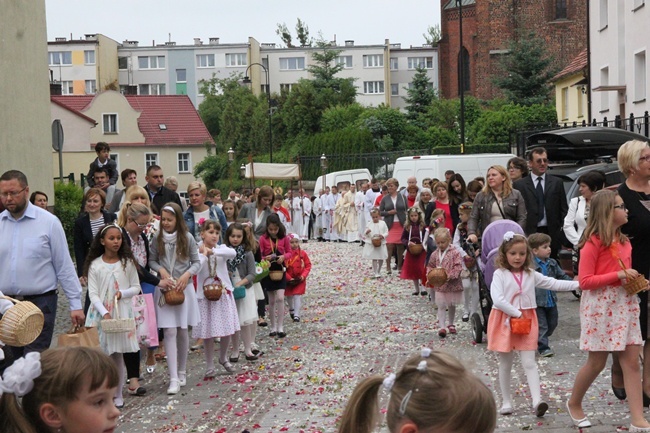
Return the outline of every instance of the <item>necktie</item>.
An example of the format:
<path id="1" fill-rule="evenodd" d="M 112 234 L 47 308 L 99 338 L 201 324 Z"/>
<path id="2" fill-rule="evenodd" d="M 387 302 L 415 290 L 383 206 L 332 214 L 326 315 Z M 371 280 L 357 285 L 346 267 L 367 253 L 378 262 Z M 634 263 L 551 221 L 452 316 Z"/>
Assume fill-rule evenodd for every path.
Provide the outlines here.
<path id="1" fill-rule="evenodd" d="M 538 223 L 542 221 L 544 217 L 545 209 L 544 191 L 541 183 L 543 178 L 541 176 L 537 178 L 536 195 L 537 199 L 538 215 Z"/>

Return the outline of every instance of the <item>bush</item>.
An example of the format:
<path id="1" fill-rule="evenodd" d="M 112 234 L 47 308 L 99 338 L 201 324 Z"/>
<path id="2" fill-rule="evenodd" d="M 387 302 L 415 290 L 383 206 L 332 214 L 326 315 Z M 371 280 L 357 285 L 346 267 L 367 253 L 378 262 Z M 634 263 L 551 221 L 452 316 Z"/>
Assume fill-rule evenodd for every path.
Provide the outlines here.
<path id="1" fill-rule="evenodd" d="M 54 213 L 61 221 L 67 240 L 69 249 L 72 255 L 73 249 L 73 235 L 74 223 L 79 215 L 83 198 L 83 188 L 72 183 L 56 182 L 54 186 L 55 188 L 55 198 Z"/>

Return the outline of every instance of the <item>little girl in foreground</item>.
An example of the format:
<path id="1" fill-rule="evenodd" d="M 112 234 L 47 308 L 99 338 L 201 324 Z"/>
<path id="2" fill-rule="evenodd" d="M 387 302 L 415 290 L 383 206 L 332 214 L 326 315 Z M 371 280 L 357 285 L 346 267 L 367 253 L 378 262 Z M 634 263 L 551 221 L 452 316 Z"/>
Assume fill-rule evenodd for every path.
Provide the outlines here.
<path id="1" fill-rule="evenodd" d="M 290 234 L 290 243 L 293 254 L 291 258 L 287 260 L 287 286 L 285 293 L 289 307 L 290 318 L 295 322 L 300 322 L 301 313 L 302 297 L 305 293 L 306 289 L 306 280 L 310 273 L 312 266 L 307 252 L 300 248 L 300 235 Z"/>
<path id="2" fill-rule="evenodd" d="M 206 367 L 204 378 L 209 379 L 216 376 L 214 361 L 214 338 L 220 338 L 219 357 L 219 362 L 228 373 L 236 371 L 229 361 L 227 354 L 231 336 L 240 329 L 235 301 L 232 295 L 233 288 L 227 269 L 227 260 L 235 257 L 235 251 L 223 244 L 219 245 L 221 226 L 216 220 L 206 220 L 200 227 L 200 233 L 202 244 L 199 250 L 200 256 L 201 268 L 197 276 L 197 296 L 200 315 L 200 323 L 192 329 L 192 337 L 196 339 L 203 339 L 205 351 Z M 216 301 L 208 300 L 203 293 L 204 284 L 215 282 L 215 277 L 219 279 L 223 287 L 220 299 Z"/>
<path id="3" fill-rule="evenodd" d="M 57 432 L 74 433 L 103 433 L 115 429 L 120 412 L 113 403 L 113 398 L 119 383 L 118 373 L 114 363 L 107 355 L 96 349 L 76 347 L 63 347 L 45 350 L 42 354 L 33 352 L 18 360 L 4 372 L 0 387 L 2 394 L 0 398 L 0 430 L 4 433 L 53 433 Z"/>
<path id="4" fill-rule="evenodd" d="M 480 379 L 470 372 L 454 357 L 446 353 L 423 348 L 421 354 L 411 357 L 397 374 L 391 374 L 387 377 L 377 375 L 366 378 L 357 385 L 350 398 L 342 416 L 338 433 L 371 433 L 378 424 L 378 393 L 382 385 L 390 397 L 386 412 L 386 422 L 390 433 L 411 432 L 434 432 L 457 433 L 475 432 L 490 433 L 494 431 L 496 424 L 496 409 L 494 399 L 491 392 Z"/>
<path id="5" fill-rule="evenodd" d="M 496 259 L 497 269 L 494 273 L 490 291 L 493 302 L 493 308 L 489 316 L 487 333 L 488 339 L 488 350 L 498 352 L 499 366 L 499 383 L 502 395 L 502 406 L 499 412 L 503 415 L 513 414 L 510 386 L 514 350 L 519 351 L 521 360 L 528 382 L 536 416 L 542 417 L 548 409 L 548 404 L 541 399 L 540 381 L 535 358 L 538 339 L 538 323 L 536 315 L 535 287 L 558 291 L 570 291 L 579 289 L 578 281 L 563 281 L 543 276 L 534 270 L 532 253 L 525 236 L 508 231 L 505 234 Z M 512 333 L 510 318 L 521 318 L 530 320 L 530 328 L 528 334 Z"/>
<path id="6" fill-rule="evenodd" d="M 641 375 L 638 361 L 643 342 L 639 325 L 639 301 L 637 295 L 629 295 L 621 285 L 627 276 L 635 278 L 639 273 L 631 267 L 631 256 L 632 248 L 628 238 L 621 233 L 621 226 L 627 222 L 627 211 L 621 197 L 613 191 L 602 190 L 595 193 L 592 198 L 588 222 L 579 245 L 581 249 L 579 267 L 580 286 L 583 290 L 580 305 L 581 334 L 580 339 L 580 349 L 588 352 L 587 360 L 577 373 L 571 397 L 567 403 L 567 409 L 574 424 L 580 428 L 590 427 L 591 423 L 586 416 L 582 406 L 584 395 L 605 366 L 609 352 L 615 352 L 618 356 L 623 373 L 631 419 L 630 432 L 650 432 L 650 426 L 643 413 Z M 625 271 L 619 261 L 626 267 Z"/>
<path id="7" fill-rule="evenodd" d="M 422 280 L 424 272 L 426 255 L 423 251 L 416 255 L 411 253 L 409 248 L 414 244 L 422 245 L 425 231 L 423 217 L 418 207 L 412 207 L 406 211 L 408 219 L 406 223 L 401 237 L 401 241 L 406 250 L 401 272 L 399 276 L 402 279 L 411 280 L 414 285 L 414 291 L 412 295 L 418 295 L 427 296 L 426 289 L 420 287 L 420 281 Z"/>

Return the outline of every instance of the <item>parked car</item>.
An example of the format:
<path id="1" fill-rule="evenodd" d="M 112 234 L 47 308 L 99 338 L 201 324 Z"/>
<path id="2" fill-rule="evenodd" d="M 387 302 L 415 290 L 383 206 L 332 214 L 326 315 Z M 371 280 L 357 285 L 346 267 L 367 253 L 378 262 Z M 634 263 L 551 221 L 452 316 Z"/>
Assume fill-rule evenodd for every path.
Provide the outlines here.
<path id="1" fill-rule="evenodd" d="M 593 170 L 599 170 L 605 174 L 606 182 L 606 187 L 611 187 L 616 188 L 620 183 L 624 182 L 625 178 L 623 174 L 620 170 L 616 162 L 603 162 L 585 165 L 579 163 L 565 164 L 550 166 L 548 173 L 563 179 L 567 202 L 579 195 L 579 191 L 578 178 L 582 175 Z"/>

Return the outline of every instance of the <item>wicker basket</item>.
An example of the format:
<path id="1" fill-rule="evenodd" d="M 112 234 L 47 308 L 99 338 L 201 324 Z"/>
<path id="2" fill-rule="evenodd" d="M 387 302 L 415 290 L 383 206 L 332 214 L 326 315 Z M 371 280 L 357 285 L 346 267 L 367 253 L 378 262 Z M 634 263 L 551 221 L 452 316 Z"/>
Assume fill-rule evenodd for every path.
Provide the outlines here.
<path id="1" fill-rule="evenodd" d="M 163 292 L 165 303 L 172 306 L 181 304 L 185 301 L 185 296 L 183 291 L 177 291 L 173 289 L 169 289 Z"/>
<path id="2" fill-rule="evenodd" d="M 1 297 L 16 304 L 7 310 L 0 321 L 0 340 L 7 345 L 15 347 L 23 347 L 33 342 L 42 332 L 44 321 L 44 317 L 42 311 L 33 303 L 26 301 L 18 301 L 5 296 Z"/>
<path id="3" fill-rule="evenodd" d="M 371 238 L 372 245 L 375 247 L 381 247 L 383 238 L 380 236 L 379 236 L 376 235 Z"/>
<path id="4" fill-rule="evenodd" d="M 282 281 L 284 278 L 284 271 L 282 270 L 270 270 L 269 273 L 269 277 L 271 281 Z"/>
<path id="5" fill-rule="evenodd" d="M 432 268 L 427 275 L 428 284 L 434 287 L 440 287 L 448 281 L 448 277 L 445 268 Z"/>
<path id="6" fill-rule="evenodd" d="M 628 295 L 633 295 L 643 291 L 648 290 L 648 280 L 644 276 L 644 275 L 639 273 L 637 277 L 633 278 L 629 275 L 623 262 L 619 258 L 619 263 L 626 276 L 626 282 L 623 286 L 626 291 Z"/>
<path id="7" fill-rule="evenodd" d="M 115 295 L 114 302 L 115 307 L 114 312 L 114 317 L 118 317 L 118 318 L 104 319 L 101 322 L 102 331 L 105 333 L 127 333 L 135 330 L 136 326 L 134 318 L 119 318 L 119 301 Z"/>
<path id="8" fill-rule="evenodd" d="M 424 250 L 422 243 L 417 242 L 419 243 L 411 243 L 408 246 L 408 250 L 411 255 L 415 256 L 419 256 Z M 410 241 L 414 242 L 414 240 Z"/>
<path id="9" fill-rule="evenodd" d="M 210 301 L 217 301 L 221 298 L 223 291 L 223 285 L 220 279 L 216 276 L 211 278 L 206 279 L 203 285 L 203 293 L 206 299 Z"/>

